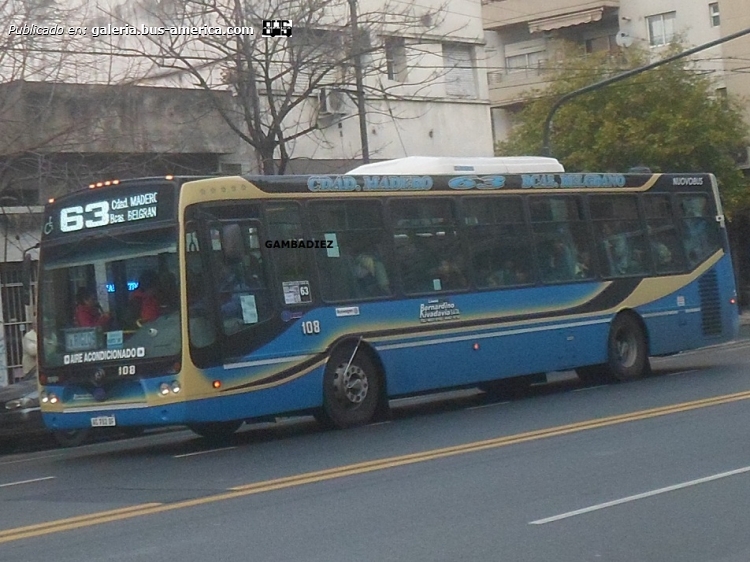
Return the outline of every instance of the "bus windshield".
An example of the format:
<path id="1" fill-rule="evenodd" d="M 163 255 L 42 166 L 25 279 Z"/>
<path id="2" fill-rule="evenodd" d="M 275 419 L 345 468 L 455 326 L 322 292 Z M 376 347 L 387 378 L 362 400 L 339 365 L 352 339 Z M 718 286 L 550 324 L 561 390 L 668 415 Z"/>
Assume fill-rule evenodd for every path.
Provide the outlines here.
<path id="1" fill-rule="evenodd" d="M 144 360 L 178 355 L 181 346 L 179 308 L 177 240 L 175 227 L 116 235 L 98 234 L 75 242 L 47 247 L 40 276 L 40 290 L 42 345 L 40 359 L 43 366 L 50 367 L 123 359 Z"/>

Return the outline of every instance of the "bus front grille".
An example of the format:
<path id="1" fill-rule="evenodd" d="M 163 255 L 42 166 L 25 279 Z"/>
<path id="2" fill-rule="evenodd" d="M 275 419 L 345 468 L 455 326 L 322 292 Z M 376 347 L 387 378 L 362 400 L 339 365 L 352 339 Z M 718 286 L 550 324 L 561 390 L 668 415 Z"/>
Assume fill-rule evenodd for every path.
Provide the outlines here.
<path id="1" fill-rule="evenodd" d="M 698 281 L 701 306 L 702 333 L 706 336 L 713 336 L 722 334 L 721 306 L 719 294 L 717 274 L 712 270 L 703 275 Z"/>

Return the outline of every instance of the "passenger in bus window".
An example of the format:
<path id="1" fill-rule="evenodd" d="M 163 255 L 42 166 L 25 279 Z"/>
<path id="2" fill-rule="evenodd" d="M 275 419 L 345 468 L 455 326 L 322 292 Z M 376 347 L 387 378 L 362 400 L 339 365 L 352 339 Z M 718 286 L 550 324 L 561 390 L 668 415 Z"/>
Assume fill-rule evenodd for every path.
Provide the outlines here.
<path id="1" fill-rule="evenodd" d="M 384 296 L 391 294 L 388 276 L 385 267 L 381 260 L 373 255 L 365 252 L 361 252 L 354 258 L 354 274 L 359 292 L 366 297 Z"/>
<path id="2" fill-rule="evenodd" d="M 624 234 L 616 232 L 615 227 L 609 222 L 604 222 L 602 226 L 602 236 L 606 254 L 609 262 L 610 270 L 611 274 L 627 274 L 630 268 L 630 254 L 628 241 Z"/>
<path id="3" fill-rule="evenodd" d="M 557 239 L 546 245 L 545 251 L 541 251 L 542 269 L 543 279 L 548 282 L 569 280 L 575 277 L 574 273 L 575 269 L 575 258 L 573 255 L 573 251 L 563 240 Z"/>
<path id="4" fill-rule="evenodd" d="M 517 266 L 515 262 L 511 259 L 506 259 L 503 263 L 502 268 L 490 274 L 487 278 L 486 282 L 488 287 L 498 287 L 502 286 L 522 284 L 527 282 L 528 278 L 527 272 Z"/>
<path id="5" fill-rule="evenodd" d="M 88 287 L 80 287 L 77 292 L 76 297 L 77 304 L 75 310 L 74 317 L 76 327 L 104 327 L 108 325 L 111 319 L 110 314 L 104 313 L 98 302 L 96 291 Z"/>
<path id="6" fill-rule="evenodd" d="M 440 262 L 438 266 L 433 271 L 433 290 L 453 290 L 465 288 L 467 285 L 466 279 L 458 265 L 454 262 L 444 257 Z"/>
<path id="7" fill-rule="evenodd" d="M 579 279 L 583 279 L 587 278 L 591 276 L 591 264 L 590 253 L 587 251 L 578 252 L 578 258 L 575 267 L 575 277 Z"/>
<path id="8" fill-rule="evenodd" d="M 141 275 L 139 279 L 138 287 L 130 296 L 131 315 L 136 318 L 136 324 L 139 326 L 145 323 L 155 321 L 162 313 L 162 305 L 159 298 L 159 275 L 153 270 L 146 270 Z"/>
<path id="9" fill-rule="evenodd" d="M 691 264 L 695 264 L 711 253 L 711 245 L 709 241 L 708 224 L 706 205 L 706 199 L 702 197 L 689 197 L 682 201 L 684 217 L 684 221 L 687 235 L 684 242 L 685 250 Z"/>

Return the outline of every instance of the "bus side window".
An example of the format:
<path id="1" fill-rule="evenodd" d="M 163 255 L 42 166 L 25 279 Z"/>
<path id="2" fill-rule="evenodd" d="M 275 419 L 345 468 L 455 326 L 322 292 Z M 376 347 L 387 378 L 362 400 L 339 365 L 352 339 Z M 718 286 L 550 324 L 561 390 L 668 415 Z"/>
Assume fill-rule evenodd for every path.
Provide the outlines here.
<path id="1" fill-rule="evenodd" d="M 453 200 L 445 198 L 428 200 L 406 199 L 395 199 L 388 202 L 394 227 L 393 232 L 396 255 L 404 290 L 407 294 L 462 290 L 468 287 L 466 275 L 466 254 L 463 250 L 458 231 L 458 224 Z"/>
<path id="2" fill-rule="evenodd" d="M 686 270 L 686 261 L 683 247 L 679 239 L 674 217 L 670 198 L 665 195 L 644 195 L 643 199 L 646 218 L 647 229 L 652 259 L 655 266 L 655 272 L 659 274 L 678 273 Z"/>
<path id="3" fill-rule="evenodd" d="M 529 203 L 534 241 L 539 267 L 543 282 L 550 283 L 588 279 L 594 275 L 591 265 L 591 252 L 587 226 L 584 217 L 580 198 L 571 196 L 565 197 L 535 197 L 529 197 Z"/>
<path id="4" fill-rule="evenodd" d="M 267 224 L 265 245 L 268 249 L 266 254 L 272 264 L 275 273 L 274 290 L 282 304 L 286 306 L 306 305 L 312 303 L 313 299 L 310 293 L 310 286 L 313 276 L 311 264 L 308 258 L 311 253 L 310 249 L 289 247 L 290 241 L 304 240 L 300 205 L 291 201 L 267 203 L 265 209 Z M 286 247 L 281 247 L 284 243 L 288 243 Z"/>
<path id="5" fill-rule="evenodd" d="M 591 196 L 589 202 L 599 254 L 603 277 L 613 277 L 645 274 L 649 271 L 648 249 L 644 229 L 639 217 L 636 197 L 631 195 L 615 196 Z"/>
<path id="6" fill-rule="evenodd" d="M 468 237 L 471 256 L 471 262 L 475 285 L 479 288 L 492 288 L 526 284 L 533 281 L 533 263 L 527 258 L 529 245 L 528 227 L 524 220 L 523 205 L 520 197 L 472 197 L 463 199 L 464 229 Z"/>
<path id="7" fill-rule="evenodd" d="M 210 309 L 211 298 L 209 292 L 210 284 L 201 258 L 198 232 L 196 224 L 188 223 L 186 229 L 185 249 L 186 253 L 186 283 L 188 311 L 188 330 L 191 346 L 198 349 L 207 348 L 216 342 L 217 335 Z"/>
<path id="8" fill-rule="evenodd" d="M 326 246 L 317 248 L 315 252 L 316 261 L 321 282 L 321 293 L 324 300 L 329 302 L 386 297 L 392 294 L 391 275 L 389 271 L 387 256 L 387 242 L 381 204 L 376 201 L 336 201 L 314 202 L 309 205 L 309 214 L 314 239 L 326 241 Z"/>
<path id="9" fill-rule="evenodd" d="M 711 255 L 721 247 L 719 231 L 719 224 L 709 210 L 710 206 L 707 196 L 702 194 L 685 194 L 678 196 L 681 219 L 684 232 L 684 248 L 688 261 L 689 267 L 693 267 Z"/>

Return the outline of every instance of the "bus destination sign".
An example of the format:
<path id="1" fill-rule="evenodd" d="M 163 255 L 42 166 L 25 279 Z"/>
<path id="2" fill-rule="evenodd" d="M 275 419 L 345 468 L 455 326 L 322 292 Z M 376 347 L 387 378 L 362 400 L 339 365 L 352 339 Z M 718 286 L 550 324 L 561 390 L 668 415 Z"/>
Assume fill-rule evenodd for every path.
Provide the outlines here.
<path id="1" fill-rule="evenodd" d="M 43 230 L 45 237 L 70 234 L 106 226 L 127 225 L 143 221 L 163 220 L 169 218 L 173 212 L 174 191 L 172 184 L 168 186 L 160 185 L 141 186 L 137 189 L 132 188 L 112 190 L 109 197 L 102 197 L 103 190 L 84 194 L 79 200 L 62 207 L 54 206 L 48 209 Z"/>

